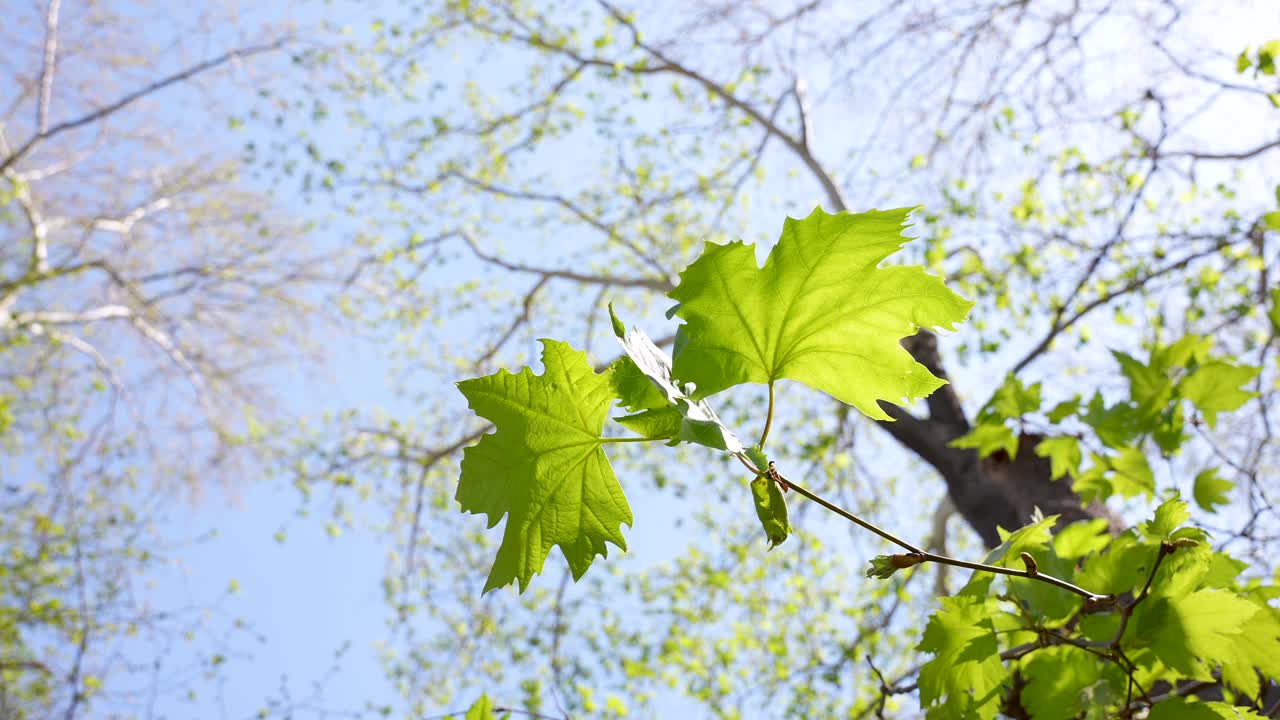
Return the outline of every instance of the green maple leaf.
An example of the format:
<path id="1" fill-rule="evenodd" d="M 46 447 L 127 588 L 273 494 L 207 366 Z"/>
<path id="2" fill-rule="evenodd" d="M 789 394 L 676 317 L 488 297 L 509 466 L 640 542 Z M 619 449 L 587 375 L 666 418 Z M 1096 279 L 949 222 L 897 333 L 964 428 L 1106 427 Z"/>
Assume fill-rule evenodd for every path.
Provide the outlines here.
<path id="1" fill-rule="evenodd" d="M 1052 548 L 1058 557 L 1072 560 L 1084 557 L 1104 548 L 1111 542 L 1107 521 L 1103 517 L 1090 520 L 1078 521 L 1068 525 L 1057 532 L 1052 538 Z"/>
<path id="2" fill-rule="evenodd" d="M 982 423 L 975 426 L 970 432 L 951 441 L 948 445 L 953 447 L 977 450 L 980 457 L 986 457 L 1001 449 L 1008 454 L 1010 458 L 1016 457 L 1018 446 L 1018 437 L 1012 430 L 1000 421 L 988 423 Z"/>
<path id="3" fill-rule="evenodd" d="M 1229 591 L 1210 589 L 1203 589 L 1186 595 L 1161 597 L 1143 612 L 1137 628 L 1137 637 L 1150 639 L 1151 646 L 1159 660 L 1168 667 L 1195 679 L 1211 679 L 1210 673 L 1201 665 L 1207 662 L 1211 667 L 1221 658 L 1235 658 L 1235 647 L 1249 630 L 1249 620 L 1261 611 L 1259 607 Z"/>
<path id="4" fill-rule="evenodd" d="M 1267 311 L 1267 316 L 1270 322 L 1273 333 L 1280 334 L 1280 285 L 1271 289 L 1269 294 L 1270 300 L 1270 306 Z M 1277 189 L 1278 198 L 1276 202 L 1280 202 L 1280 185 Z M 1276 220 L 1280 220 L 1279 216 Z"/>
<path id="5" fill-rule="evenodd" d="M 1027 681 L 1019 697 L 1021 703 L 1035 720 L 1067 720 L 1077 717 L 1084 708 L 1096 703 L 1096 699 L 1085 692 L 1099 682 L 1109 680 L 1103 676 L 1111 666 L 1098 663 L 1095 657 L 1078 648 L 1065 646 L 1044 648 L 1035 652 L 1021 667 L 1021 673 Z"/>
<path id="6" fill-rule="evenodd" d="M 1056 480 L 1068 474 L 1076 478 L 1079 474 L 1079 468 L 1082 458 L 1079 442 L 1075 436 L 1063 435 L 1043 439 L 1035 446 L 1035 455 L 1049 458 L 1051 467 L 1051 479 Z"/>
<path id="7" fill-rule="evenodd" d="M 740 242 L 723 245 L 708 244 L 702 255 L 681 273 L 681 282 L 669 295 L 680 303 L 673 312 L 685 321 L 675 355 L 675 376 L 696 384 L 698 398 L 747 382 L 767 384 L 783 378 L 796 380 L 853 406 L 871 418 L 890 420 L 876 401 L 907 402 L 926 396 L 945 383 L 911 358 L 898 341 L 924 327 L 953 328 L 974 304 L 951 291 L 940 280 L 918 267 L 877 267 L 906 241 L 900 233 L 911 209 L 831 214 L 818 209 L 802 220 L 787 218 L 780 239 L 761 269 L 757 264 L 754 247 Z"/>
<path id="8" fill-rule="evenodd" d="M 1128 403 L 1118 403 L 1108 407 L 1098 391 L 1086 405 L 1086 412 L 1079 418 L 1085 423 L 1091 426 L 1097 434 L 1099 440 L 1108 447 L 1117 448 L 1125 446 L 1143 430 L 1144 424 L 1141 414 L 1136 407 Z"/>
<path id="9" fill-rule="evenodd" d="M 947 717 L 993 718 L 1001 700 L 1001 689 L 1012 672 L 1000 660 L 996 632 L 991 619 L 994 607 L 984 599 L 959 596 L 940 599 L 940 608 L 930 618 L 917 649 L 935 656 L 922 666 L 918 678 L 920 701 L 923 706 L 941 704 L 941 709 Z"/>
<path id="10" fill-rule="evenodd" d="M 1252 380 L 1261 370 L 1256 367 L 1235 365 L 1223 361 L 1215 360 L 1199 366 L 1179 383 L 1178 387 L 1183 398 L 1189 400 L 1202 414 L 1207 424 L 1212 428 L 1216 424 L 1217 413 L 1236 410 L 1249 400 L 1257 396 L 1255 392 L 1242 390 L 1240 386 Z"/>
<path id="11" fill-rule="evenodd" d="M 505 371 L 457 383 L 475 413 L 492 421 L 497 430 L 465 450 L 456 498 L 465 512 L 487 514 L 490 529 L 507 515 L 503 538 L 484 588 L 485 592 L 517 580 L 522 592 L 535 574 L 540 572 L 551 547 L 559 545 L 576 580 L 582 576 L 596 555 L 607 556 L 606 541 L 624 550 L 626 545 L 619 526 L 632 523 L 632 513 L 602 448 L 601 431 L 613 398 L 608 378 L 591 370 L 585 355 L 560 342 L 542 339 L 544 373 L 538 377 L 527 367 L 515 374 Z"/>
<path id="12" fill-rule="evenodd" d="M 1207 359 L 1212 346 L 1212 338 L 1193 335 L 1186 335 L 1170 345 L 1158 345 L 1152 348 L 1149 357 L 1149 363 L 1150 367 L 1162 373 L 1167 373 L 1188 367 L 1193 363 L 1202 363 Z"/>
<path id="13" fill-rule="evenodd" d="M 620 405 L 629 412 L 667 408 L 668 401 L 630 357 L 624 355 L 616 360 L 609 366 L 608 375 L 612 390 Z"/>
<path id="14" fill-rule="evenodd" d="M 1081 397 L 1077 394 L 1071 399 L 1057 403 L 1047 414 L 1049 421 L 1056 424 L 1061 422 L 1066 418 L 1077 413 L 1080 405 Z"/>
<path id="15" fill-rule="evenodd" d="M 633 432 L 643 437 L 659 439 L 675 439 L 680 433 L 683 422 L 683 418 L 675 408 L 650 409 L 639 413 L 613 418 L 617 422 Z"/>
<path id="16" fill-rule="evenodd" d="M 1140 543 L 1134 531 L 1130 530 L 1116 538 L 1103 552 L 1087 556 L 1080 571 L 1076 573 L 1074 582 L 1094 592 L 1102 594 L 1127 592 L 1133 589 L 1150 567 L 1155 555 L 1151 546 Z"/>
<path id="17" fill-rule="evenodd" d="M 1249 619 L 1247 631 L 1238 636 L 1227 653 L 1218 658 L 1224 681 L 1232 687 L 1241 690 L 1246 696 L 1257 697 L 1261 688 L 1258 673 L 1268 678 L 1280 678 L 1280 652 L 1275 651 L 1280 645 L 1280 612 L 1260 602 L 1256 607 L 1258 612 Z"/>
<path id="18" fill-rule="evenodd" d="M 766 475 L 760 475 L 751 481 L 750 486 L 756 513 L 764 530 L 771 549 L 784 541 L 790 533 L 787 508 L 780 488 L 777 483 Z"/>
<path id="19" fill-rule="evenodd" d="M 1018 418 L 1038 411 L 1042 403 L 1042 382 L 1027 386 L 1013 373 L 1007 373 L 1000 387 L 996 389 L 991 398 L 980 410 L 977 416 L 978 429 L 988 425 L 997 425 L 1007 419 Z M 985 457 L 989 452 L 980 452 Z M 1016 438 L 1013 448 L 1016 452 Z M 967 447 L 962 445 L 952 445 L 960 447 Z"/>
<path id="20" fill-rule="evenodd" d="M 1139 527 L 1141 533 L 1152 539 L 1161 540 L 1173 534 L 1176 529 L 1189 519 L 1190 515 L 1187 504 L 1175 495 L 1158 506 L 1154 514 L 1153 520 L 1142 523 Z"/>
<path id="21" fill-rule="evenodd" d="M 761 447 L 751 446 L 745 449 L 744 454 L 751 464 L 761 472 L 749 483 L 756 513 L 765 533 L 771 549 L 784 541 L 791 531 L 788 519 L 788 511 L 779 484 L 770 477 L 771 464 Z"/>
<path id="22" fill-rule="evenodd" d="M 1015 418 L 1038 411 L 1041 405 L 1041 383 L 1035 383 L 1029 387 L 1024 385 L 1019 378 L 1012 373 L 1008 373 L 1000 387 L 996 390 L 991 399 L 983 409 L 979 416 L 989 415 L 999 418 Z"/>
<path id="23" fill-rule="evenodd" d="M 987 554 L 984 562 L 1011 568 L 1025 568 L 1025 562 L 1021 556 L 1025 553 L 1030 556 L 1041 572 L 1062 576 L 1068 575 L 1074 566 L 1057 557 L 1051 546 L 1052 530 L 1058 519 L 1058 515 L 1042 516 L 1037 513 L 1030 523 L 1010 533 L 998 527 L 1002 543 Z M 1003 581 L 1008 585 L 1009 591 L 1021 601 L 1043 621 L 1066 619 L 1079 605 L 1058 588 L 1030 579 L 1004 577 Z"/>
<path id="24" fill-rule="evenodd" d="M 1227 493 L 1235 487 L 1233 482 L 1218 477 L 1217 468 L 1209 468 L 1197 474 L 1194 480 L 1193 491 L 1193 496 L 1197 504 L 1206 511 L 1212 513 L 1217 511 L 1216 506 L 1228 503 Z"/>
<path id="25" fill-rule="evenodd" d="M 486 694 L 481 694 L 479 698 L 468 708 L 464 716 L 464 720 L 494 720 L 492 700 L 488 698 Z"/>
<path id="26" fill-rule="evenodd" d="M 610 384 L 620 405 L 629 412 L 667 408 L 669 403 L 663 394 L 629 355 L 622 355 L 610 365 L 608 375 Z M 625 341 L 626 335 L 625 326 L 615 313 L 611 302 L 607 307 L 614 335 L 621 341 Z"/>
<path id="27" fill-rule="evenodd" d="M 1144 453 L 1139 449 L 1127 446 L 1106 461 L 1112 473 L 1107 476 L 1114 490 L 1126 498 L 1143 493 L 1150 495 L 1155 491 L 1154 476 Z"/>
<path id="28" fill-rule="evenodd" d="M 1020 556 L 1022 552 L 1032 552 L 1033 555 L 1045 549 L 1049 544 L 1053 527 L 1060 515 L 1043 516 L 1038 513 L 1028 524 L 1011 532 L 998 527 L 997 531 L 1002 541 L 1000 545 L 990 551 L 983 562 L 1015 568 L 1021 564 Z"/>

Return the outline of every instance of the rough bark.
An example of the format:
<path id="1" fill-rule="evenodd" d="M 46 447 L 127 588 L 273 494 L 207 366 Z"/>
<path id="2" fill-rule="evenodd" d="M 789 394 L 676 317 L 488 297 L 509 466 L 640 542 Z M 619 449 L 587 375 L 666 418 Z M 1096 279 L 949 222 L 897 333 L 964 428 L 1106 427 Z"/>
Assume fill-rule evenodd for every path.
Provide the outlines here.
<path id="1" fill-rule="evenodd" d="M 1067 481 L 1052 481 L 1049 460 L 1035 456 L 1034 448 L 1043 437 L 1032 435 L 1022 435 L 1016 458 L 1012 459 L 1002 451 L 981 460 L 975 450 L 948 447 L 949 443 L 969 431 L 972 427 L 952 385 L 946 385 L 927 399 L 928 417 L 919 418 L 896 406 L 881 404 L 895 421 L 880 423 L 881 427 L 935 468 L 944 480 L 956 509 L 989 548 L 1000 543 L 997 526 L 1010 530 L 1025 525 L 1037 508 L 1046 515 L 1061 514 L 1060 524 L 1095 518 L 1105 518 L 1114 529 L 1119 526 L 1105 506 L 1096 503 L 1086 507 Z M 936 335 L 922 331 L 902 342 L 914 358 L 938 377 L 946 379 L 947 375 L 940 362 Z"/>

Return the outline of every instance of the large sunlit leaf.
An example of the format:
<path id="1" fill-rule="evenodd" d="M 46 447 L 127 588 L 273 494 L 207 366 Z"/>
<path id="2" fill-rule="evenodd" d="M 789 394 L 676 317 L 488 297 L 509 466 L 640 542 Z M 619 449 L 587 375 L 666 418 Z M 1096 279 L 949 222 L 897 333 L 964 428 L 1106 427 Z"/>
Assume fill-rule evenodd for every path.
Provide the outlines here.
<path id="1" fill-rule="evenodd" d="M 528 367 L 515 374 L 506 371 L 457 383 L 473 411 L 495 424 L 496 431 L 465 450 L 456 498 L 464 511 L 486 514 L 491 529 L 506 515 L 507 519 L 502 541 L 485 586 L 485 592 L 518 581 L 521 592 L 541 569 L 551 548 L 559 545 L 576 580 L 583 575 L 596 555 L 607 555 L 606 541 L 626 549 L 620 525 L 633 523 L 631 510 L 602 449 L 601 430 L 614 397 L 607 377 L 594 372 L 583 354 L 558 341 L 542 340 L 544 373 L 536 376 Z"/>
<path id="2" fill-rule="evenodd" d="M 853 406 L 871 418 L 889 420 L 877 401 L 904 403 L 924 397 L 945 383 L 910 357 L 898 342 L 921 328 L 951 328 L 965 317 L 972 304 L 945 287 L 942 280 L 917 267 L 879 267 L 880 262 L 898 250 L 906 240 L 900 234 L 910 209 L 831 214 L 818 209 L 802 220 L 787 218 L 780 239 L 761 269 L 753 246 L 738 242 L 722 245 L 708 244 L 703 254 L 681 274 L 681 283 L 669 294 L 681 304 L 674 311 L 685 323 L 675 357 L 675 375 L 696 384 L 698 398 L 741 383 L 768 383 L 784 378 L 796 380 Z"/>

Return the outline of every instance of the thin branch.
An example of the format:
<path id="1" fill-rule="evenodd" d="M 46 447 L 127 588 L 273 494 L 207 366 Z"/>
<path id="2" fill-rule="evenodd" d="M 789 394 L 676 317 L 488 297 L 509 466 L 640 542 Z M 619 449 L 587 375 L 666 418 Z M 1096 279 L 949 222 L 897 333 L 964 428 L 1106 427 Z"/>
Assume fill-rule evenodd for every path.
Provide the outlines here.
<path id="1" fill-rule="evenodd" d="M 39 672 L 46 675 L 52 675 L 53 671 L 46 665 L 36 660 L 20 660 L 0 659 L 0 670 L 12 671 L 23 670 L 30 670 Z"/>
<path id="2" fill-rule="evenodd" d="M 621 287 L 642 288 L 665 292 L 669 291 L 672 286 L 669 280 L 639 277 L 628 277 L 590 274 L 555 268 L 546 268 L 510 262 L 501 258 L 484 252 L 473 238 L 466 232 L 458 231 L 456 236 L 461 237 L 477 258 L 508 271 L 539 275 L 545 277 L 564 279 L 583 284 Z"/>
<path id="3" fill-rule="evenodd" d="M 554 716 L 520 708 L 504 706 L 495 706 L 491 709 L 494 714 L 509 713 L 538 720 L 567 720 L 568 716 Z M 424 716 L 420 720 L 457 720 L 462 718 L 467 714 L 466 709 L 429 716 Z"/>
<path id="4" fill-rule="evenodd" d="M 1142 279 L 1132 281 L 1119 290 L 1108 293 L 1087 305 L 1064 322 L 1063 318 L 1092 278 L 1110 251 L 1125 238 L 1125 232 L 1163 159 L 1160 149 L 1167 136 L 1169 129 L 1164 102 L 1149 90 L 1146 97 L 1157 104 L 1161 128 L 1158 138 L 1152 143 L 1145 143 L 1150 164 L 1133 194 L 1113 233 L 1098 249 L 1068 295 L 1055 310 L 1049 330 L 1039 343 L 1016 364 L 1010 372 L 1016 374 L 1045 351 L 1057 335 L 1072 325 L 1090 311 L 1113 298 L 1138 288 L 1161 273 L 1154 273 Z M 1176 269 L 1176 264 L 1165 269 Z"/>
<path id="5" fill-rule="evenodd" d="M 1219 253 L 1221 248 L 1216 247 L 1189 255 L 1180 260 L 1127 283 L 1092 300 L 1070 316 L 1064 319 L 1068 303 L 1063 303 L 1056 313 L 1048 331 L 1034 347 L 1030 350 L 1011 368 L 1010 372 L 1016 374 L 1044 353 L 1058 336 L 1096 309 L 1107 304 L 1113 300 L 1143 287 L 1153 280 L 1183 268 L 1196 260 Z"/>
<path id="6" fill-rule="evenodd" d="M 789 480 L 785 480 L 787 488 L 794 490 L 799 494 L 817 503 L 832 512 L 857 525 L 905 549 L 914 554 L 920 555 L 925 553 L 919 549 L 907 542 L 869 522 L 835 505 Z"/>
<path id="7" fill-rule="evenodd" d="M 914 564 L 925 562 L 932 562 L 979 571 L 1012 576 L 1043 582 L 1076 594 L 1095 604 L 1109 597 L 1092 593 L 1069 582 L 1048 574 L 1028 569 L 1023 570 L 961 560 L 921 550 L 915 546 L 863 519 L 835 505 L 788 479 L 784 479 L 786 487 L 815 502 L 834 513 L 909 551 L 908 559 Z"/>
<path id="8" fill-rule="evenodd" d="M 1233 152 L 1174 151 L 1162 152 L 1161 155 L 1166 158 L 1173 157 L 1185 157 L 1197 160 L 1241 160 L 1252 159 L 1273 149 L 1280 148 L 1280 137 L 1274 140 L 1254 148 Z"/>
<path id="9" fill-rule="evenodd" d="M 130 93 L 109 104 L 75 119 L 63 122 L 35 134 L 0 162 L 0 172 L 8 169 L 42 142 L 58 135 L 98 121 L 118 111 L 147 96 L 235 60 L 280 49 L 289 42 L 291 38 L 281 38 L 271 43 L 235 49 L 177 72 Z"/>
<path id="10" fill-rule="evenodd" d="M 1149 572 L 1142 590 L 1132 601 L 1122 607 L 1120 613 L 1120 622 L 1109 644 L 1112 649 L 1118 649 L 1130 619 L 1136 606 L 1147 597 L 1154 578 L 1164 558 L 1176 550 L 1176 545 L 1166 540 L 1161 543 L 1157 556 Z"/>
<path id="11" fill-rule="evenodd" d="M 134 312 L 126 306 L 111 304 L 80 312 L 54 311 L 33 311 L 14 314 L 13 319 L 16 325 L 31 325 L 35 324 L 50 325 L 70 325 L 87 324 L 110 319 L 124 319 L 133 317 Z"/>
<path id="12" fill-rule="evenodd" d="M 46 34 L 44 47 L 42 68 L 39 83 L 39 96 L 37 104 L 37 118 L 36 127 L 37 136 L 45 134 L 48 130 L 48 117 L 56 64 L 57 42 L 57 34 L 60 0 L 50 0 L 46 16 Z"/>
<path id="13" fill-rule="evenodd" d="M 616 20 L 630 30 L 634 44 L 663 64 L 657 68 L 646 68 L 647 72 L 668 72 L 685 77 L 695 82 L 730 106 L 745 114 L 780 140 L 802 161 L 822 187 L 831 206 L 828 210 L 835 212 L 846 210 L 847 206 L 840 190 L 831 176 L 812 153 L 802 138 L 785 131 L 756 108 L 735 95 L 722 85 L 695 70 L 675 61 L 657 49 L 643 42 L 638 29 L 630 19 L 607 0 L 598 0 L 599 4 Z M 599 60 L 600 63 L 612 68 L 614 64 Z"/>

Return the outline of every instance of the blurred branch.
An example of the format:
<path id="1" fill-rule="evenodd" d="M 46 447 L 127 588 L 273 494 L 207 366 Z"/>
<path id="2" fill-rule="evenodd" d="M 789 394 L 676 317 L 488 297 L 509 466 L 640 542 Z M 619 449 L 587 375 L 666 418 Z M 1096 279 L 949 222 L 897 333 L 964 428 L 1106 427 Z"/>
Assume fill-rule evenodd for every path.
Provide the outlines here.
<path id="1" fill-rule="evenodd" d="M 37 103 L 37 111 L 36 132 L 37 136 L 44 135 L 48 132 L 48 115 L 56 66 L 58 21 L 60 0 L 50 0 L 46 15 L 45 26 L 46 35 L 43 53 L 41 73 L 39 83 L 39 97 Z"/>
<path id="2" fill-rule="evenodd" d="M 280 49 L 291 40 L 286 37 L 267 44 L 238 48 L 165 77 L 130 93 L 107 105 L 74 119 L 62 122 L 37 132 L 0 161 L 0 171 L 7 170 L 42 142 L 61 134 L 93 123 L 107 117 L 141 99 L 168 87 L 185 81 L 235 60 Z M 49 80 L 53 76 L 50 69 Z"/>

